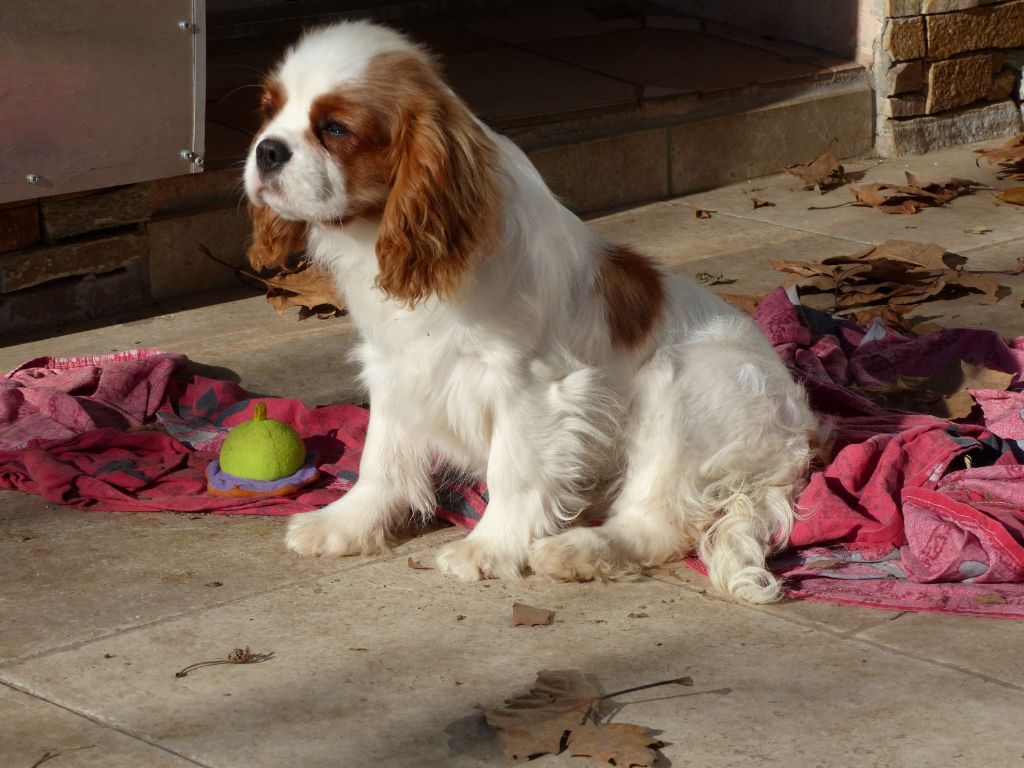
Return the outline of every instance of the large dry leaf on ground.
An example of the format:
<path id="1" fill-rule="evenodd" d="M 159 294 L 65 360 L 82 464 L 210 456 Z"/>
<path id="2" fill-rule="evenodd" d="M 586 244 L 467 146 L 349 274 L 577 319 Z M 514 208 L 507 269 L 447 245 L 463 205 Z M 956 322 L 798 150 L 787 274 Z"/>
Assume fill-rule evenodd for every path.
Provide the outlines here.
<path id="1" fill-rule="evenodd" d="M 1006 390 L 1013 378 L 1013 374 L 970 364 L 956 358 L 940 371 L 929 377 L 898 377 L 891 386 L 880 388 L 864 388 L 857 390 L 866 397 L 888 408 L 928 414 L 952 420 L 969 417 L 976 403 L 968 391 L 977 389 Z"/>
<path id="2" fill-rule="evenodd" d="M 903 185 L 879 183 L 866 184 L 852 187 L 855 199 L 850 204 L 856 206 L 872 207 L 883 212 L 893 214 L 914 214 L 923 208 L 943 206 L 960 195 L 968 194 L 975 188 L 984 186 L 972 180 L 953 178 L 941 183 L 923 183 L 910 173 L 906 173 L 907 183 Z"/>
<path id="3" fill-rule="evenodd" d="M 827 151 L 809 163 L 792 165 L 784 168 L 785 172 L 798 178 L 804 183 L 804 189 L 809 190 L 815 189 L 822 192 L 832 189 L 847 182 L 844 168 L 830 151 Z"/>
<path id="4" fill-rule="evenodd" d="M 515 759 L 526 759 L 545 754 L 557 754 L 563 750 L 563 736 L 574 728 L 580 726 L 591 716 L 601 697 L 601 692 L 579 670 L 541 671 L 529 693 L 507 700 L 503 706 L 485 712 L 487 723 L 498 731 L 498 744 L 504 754 Z"/>
<path id="5" fill-rule="evenodd" d="M 998 174 L 1000 178 L 1024 179 L 1024 132 L 1014 137 L 999 148 L 976 150 L 980 159 L 985 159 L 990 165 L 998 163 L 1000 167 Z"/>
<path id="6" fill-rule="evenodd" d="M 504 705 L 485 712 L 487 723 L 498 731 L 498 745 L 506 756 L 522 760 L 549 754 L 557 754 L 569 747 L 571 754 L 591 757 L 618 766 L 653 766 L 656 756 L 654 749 L 661 743 L 643 726 L 600 723 L 599 706 L 602 699 L 601 691 L 579 670 L 541 671 L 529 692 L 506 701 Z"/>

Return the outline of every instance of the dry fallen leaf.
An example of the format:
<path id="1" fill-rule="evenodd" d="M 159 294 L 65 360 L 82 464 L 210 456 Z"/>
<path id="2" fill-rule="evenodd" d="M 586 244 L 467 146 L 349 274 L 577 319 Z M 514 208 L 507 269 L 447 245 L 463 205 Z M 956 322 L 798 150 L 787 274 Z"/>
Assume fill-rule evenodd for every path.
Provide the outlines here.
<path id="1" fill-rule="evenodd" d="M 425 565 L 413 558 L 414 557 L 409 556 L 407 560 L 407 564 L 409 568 L 417 570 L 433 570 L 432 566 Z"/>
<path id="2" fill-rule="evenodd" d="M 760 303 L 764 298 L 764 294 L 742 294 L 720 293 L 717 295 L 726 302 L 747 314 L 752 314 Z"/>
<path id="3" fill-rule="evenodd" d="M 306 227 L 305 223 L 285 221 L 268 209 L 249 205 L 249 212 L 253 222 L 253 238 L 247 251 L 247 259 L 257 274 L 251 277 L 263 282 L 267 289 L 267 300 L 279 315 L 290 307 L 300 307 L 299 320 L 314 316 L 324 319 L 344 314 L 344 301 L 330 275 L 314 266 L 305 258 L 306 238 Z"/>
<path id="4" fill-rule="evenodd" d="M 971 180 L 952 178 L 942 183 L 922 183 L 909 171 L 906 175 L 906 184 L 872 183 L 852 187 L 854 200 L 834 206 L 819 207 L 811 206 L 810 210 L 819 210 L 847 205 L 870 207 L 885 213 L 912 215 L 925 208 L 942 206 L 959 196 L 969 193 L 984 185 Z"/>
<path id="5" fill-rule="evenodd" d="M 1003 190 L 997 197 L 1004 202 L 1010 203 L 1016 205 L 1024 205 L 1024 187 L 1012 187 Z"/>
<path id="6" fill-rule="evenodd" d="M 527 759 L 545 754 L 558 754 L 562 749 L 562 740 L 566 732 L 583 724 L 600 701 L 601 693 L 579 670 L 541 671 L 529 692 L 506 701 L 504 705 L 485 712 L 487 723 L 498 731 L 498 744 L 504 754 L 515 759 Z"/>
<path id="7" fill-rule="evenodd" d="M 982 226 L 976 226 L 964 230 L 965 233 L 970 234 L 983 235 L 992 232 L 990 228 Z"/>
<path id="8" fill-rule="evenodd" d="M 877 317 L 894 329 L 910 331 L 913 323 L 904 317 L 913 306 L 929 300 L 972 292 L 982 293 L 982 302 L 989 304 L 998 301 L 1001 286 L 993 279 L 962 268 L 950 267 L 945 260 L 945 250 L 941 245 L 904 241 L 888 241 L 859 253 L 826 258 L 820 262 L 772 261 L 773 268 L 797 276 L 790 283 L 802 293 L 823 293 L 832 295 L 832 313 L 849 312 L 862 325 Z"/>
<path id="9" fill-rule="evenodd" d="M 694 209 L 695 217 L 698 219 L 710 219 L 713 211 L 708 210 L 695 207 Z"/>
<path id="10" fill-rule="evenodd" d="M 273 277 L 263 278 L 268 289 L 267 300 L 280 315 L 287 308 L 295 306 L 307 308 L 320 316 L 320 311 L 329 312 L 331 307 L 336 312 L 341 312 L 334 282 L 326 273 L 315 267 L 304 265 L 297 271 L 279 274 Z"/>
<path id="11" fill-rule="evenodd" d="M 513 613 L 512 620 L 514 626 L 536 626 L 547 625 L 551 623 L 555 614 L 554 611 L 517 602 L 513 603 Z"/>
<path id="12" fill-rule="evenodd" d="M 784 168 L 785 172 L 798 178 L 804 182 L 804 190 L 816 189 L 821 192 L 840 186 L 847 182 L 844 168 L 830 151 L 827 151 L 809 163 L 792 165 Z"/>
<path id="13" fill-rule="evenodd" d="M 764 207 L 775 207 L 776 204 L 773 202 L 761 199 L 751 195 L 750 200 L 751 208 L 755 210 Z"/>
<path id="14" fill-rule="evenodd" d="M 612 765 L 645 768 L 653 766 L 657 756 L 655 751 L 662 743 L 644 726 L 600 722 L 600 701 L 617 694 L 602 695 L 599 689 L 579 670 L 541 671 L 529 693 L 507 700 L 504 705 L 485 711 L 486 722 L 498 731 L 498 744 L 504 754 L 514 759 L 529 759 L 547 754 L 557 754 L 567 749 L 571 755 L 588 756 Z M 681 683 L 675 679 L 665 683 Z"/>
<path id="15" fill-rule="evenodd" d="M 998 174 L 1001 178 L 1024 179 L 1024 132 L 1011 139 L 999 148 L 975 150 L 980 156 L 977 160 L 984 159 L 991 165 L 997 163 L 1001 166 Z"/>

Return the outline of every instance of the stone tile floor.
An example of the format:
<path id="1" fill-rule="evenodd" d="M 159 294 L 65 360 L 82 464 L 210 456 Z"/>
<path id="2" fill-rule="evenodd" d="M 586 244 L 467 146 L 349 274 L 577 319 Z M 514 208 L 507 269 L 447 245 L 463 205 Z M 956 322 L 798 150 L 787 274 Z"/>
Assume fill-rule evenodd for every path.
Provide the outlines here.
<path id="1" fill-rule="evenodd" d="M 1020 622 L 895 613 L 793 601 L 755 610 L 709 596 L 702 578 L 674 566 L 629 583 L 560 585 L 538 580 L 461 584 L 407 565 L 409 555 L 427 564 L 438 546 L 460 534 L 448 528 L 426 532 L 385 557 L 302 561 L 283 550 L 283 519 L 90 512 L 55 508 L 27 495 L 4 493 L 0 506 L 0 767 L 30 768 L 49 750 L 48 766 L 192 766 L 257 768 L 285 765 L 451 767 L 506 765 L 478 710 L 524 689 L 541 668 L 579 668 L 596 675 L 608 691 L 688 674 L 693 688 L 648 690 L 626 698 L 615 719 L 660 729 L 665 766 L 1011 766 L 1024 764 L 1024 677 L 1019 660 L 1024 627 Z M 862 207 L 807 211 L 807 206 L 841 202 L 849 192 L 807 193 L 790 177 L 776 176 L 613 214 L 592 222 L 604 235 L 640 246 L 684 273 L 714 272 L 736 280 L 726 290 L 752 294 L 780 283 L 768 259 L 812 259 L 850 252 L 893 237 L 939 242 L 977 268 L 1009 269 L 1024 252 L 1024 209 L 999 204 L 985 190 L 915 216 L 888 216 Z M 348 320 L 296 324 L 277 318 L 258 296 L 0 349 L 4 370 L 36 355 L 98 353 L 145 344 L 181 352 L 254 390 L 323 402 L 361 398 L 343 355 L 353 336 Z M 1024 279 L 1000 278 L 1013 292 L 991 307 L 969 297 L 923 307 L 942 323 L 993 327 L 1009 335 L 1024 334 Z M 906 160 L 850 162 L 867 180 L 899 181 L 905 168 L 930 181 L 959 175 L 1003 187 L 989 167 L 976 168 L 969 148 Z M 209 666 L 176 680 L 175 671 L 244 646 L 274 656 L 261 664 Z M 557 610 L 553 626 L 511 627 L 515 599 Z M 545 757 L 537 766 L 587 765 L 585 758 Z M 751 211 L 749 194 L 777 204 Z M 714 211 L 710 220 L 695 219 L 693 205 Z"/>

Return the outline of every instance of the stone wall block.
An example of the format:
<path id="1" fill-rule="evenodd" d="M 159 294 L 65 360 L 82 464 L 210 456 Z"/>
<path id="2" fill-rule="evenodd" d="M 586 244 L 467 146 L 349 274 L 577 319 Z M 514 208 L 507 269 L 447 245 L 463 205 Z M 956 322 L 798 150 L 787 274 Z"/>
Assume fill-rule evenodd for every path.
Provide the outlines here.
<path id="1" fill-rule="evenodd" d="M 6 294 L 67 277 L 108 273 L 144 261 L 148 248 L 148 240 L 145 234 L 130 233 L 116 236 L 39 249 L 0 257 L 0 294 Z"/>
<path id="2" fill-rule="evenodd" d="M 148 219 L 152 211 L 148 189 L 143 183 L 120 188 L 61 198 L 45 199 L 41 203 L 43 220 L 46 233 L 53 240 L 139 223 Z"/>
<path id="3" fill-rule="evenodd" d="M 984 99 L 992 86 L 992 63 L 990 54 L 983 54 L 955 58 L 934 63 L 928 69 L 927 114 L 933 114 L 969 104 Z"/>
<path id="4" fill-rule="evenodd" d="M 1011 48 L 1024 46 L 1024 0 L 1015 0 L 1004 4 L 984 6 L 964 11 L 927 16 L 927 39 L 928 57 L 933 60 L 944 59 L 960 53 L 990 48 Z"/>
<path id="5" fill-rule="evenodd" d="M 886 71 L 887 95 L 892 96 L 922 90 L 925 82 L 924 65 L 922 60 L 918 60 L 896 64 Z"/>
<path id="6" fill-rule="evenodd" d="M 913 17 L 904 19 L 892 19 L 888 22 L 883 38 L 883 47 L 892 57 L 894 61 L 903 61 L 920 58 L 925 55 L 925 30 L 923 17 Z"/>

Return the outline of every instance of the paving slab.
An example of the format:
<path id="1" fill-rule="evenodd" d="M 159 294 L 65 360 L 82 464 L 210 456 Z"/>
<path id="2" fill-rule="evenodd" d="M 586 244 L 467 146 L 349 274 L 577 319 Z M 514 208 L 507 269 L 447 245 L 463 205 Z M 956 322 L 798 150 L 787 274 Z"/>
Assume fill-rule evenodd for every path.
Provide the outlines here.
<path id="1" fill-rule="evenodd" d="M 36 497 L 13 491 L 0 493 L 0 558 L 6 574 L 0 594 L 0 663 L 85 643 L 157 621 L 359 566 L 371 558 L 339 559 L 304 559 L 292 556 L 283 547 L 285 519 L 273 517 L 81 511 L 53 506 Z M 413 552 L 425 545 L 414 538 L 397 551 Z"/>
<path id="2" fill-rule="evenodd" d="M 877 625 L 860 633 L 861 638 L 919 658 L 926 658 L 979 675 L 1009 683 L 1024 690 L 1024 669 L 1019 662 L 1019 651 L 1024 643 L 1024 622 L 992 618 L 980 619 L 966 616 L 907 613 L 892 621 Z"/>
<path id="3" fill-rule="evenodd" d="M 0 741 L 0 765 L 12 768 L 31 768 L 38 765 L 48 754 L 53 756 L 44 761 L 61 768 L 187 768 L 196 764 L 168 751 L 104 726 L 99 725 L 80 715 L 4 685 L 0 685 L 0 719 L 3 723 L 3 732 Z"/>
<path id="4" fill-rule="evenodd" d="M 284 765 L 480 766 L 498 763 L 492 734 L 480 725 L 479 709 L 522 691 L 539 670 L 577 668 L 597 677 L 606 692 L 685 675 L 694 678 L 693 688 L 651 690 L 624 699 L 614 719 L 659 729 L 668 760 L 677 765 L 850 765 L 939 765 L 969 754 L 971 764 L 1007 765 L 1024 751 L 1024 709 L 1019 707 L 1019 689 L 822 632 L 656 581 L 570 585 L 531 580 L 457 584 L 432 571 L 412 570 L 400 557 L 262 595 L 2 669 L 0 678 L 206 765 L 250 767 Z M 273 658 L 257 664 L 212 666 L 176 680 L 175 672 L 194 662 L 220 658 L 241 645 Z M 555 623 L 544 627 L 511 627 L 511 608 L 515 599 L 556 610 Z"/>

